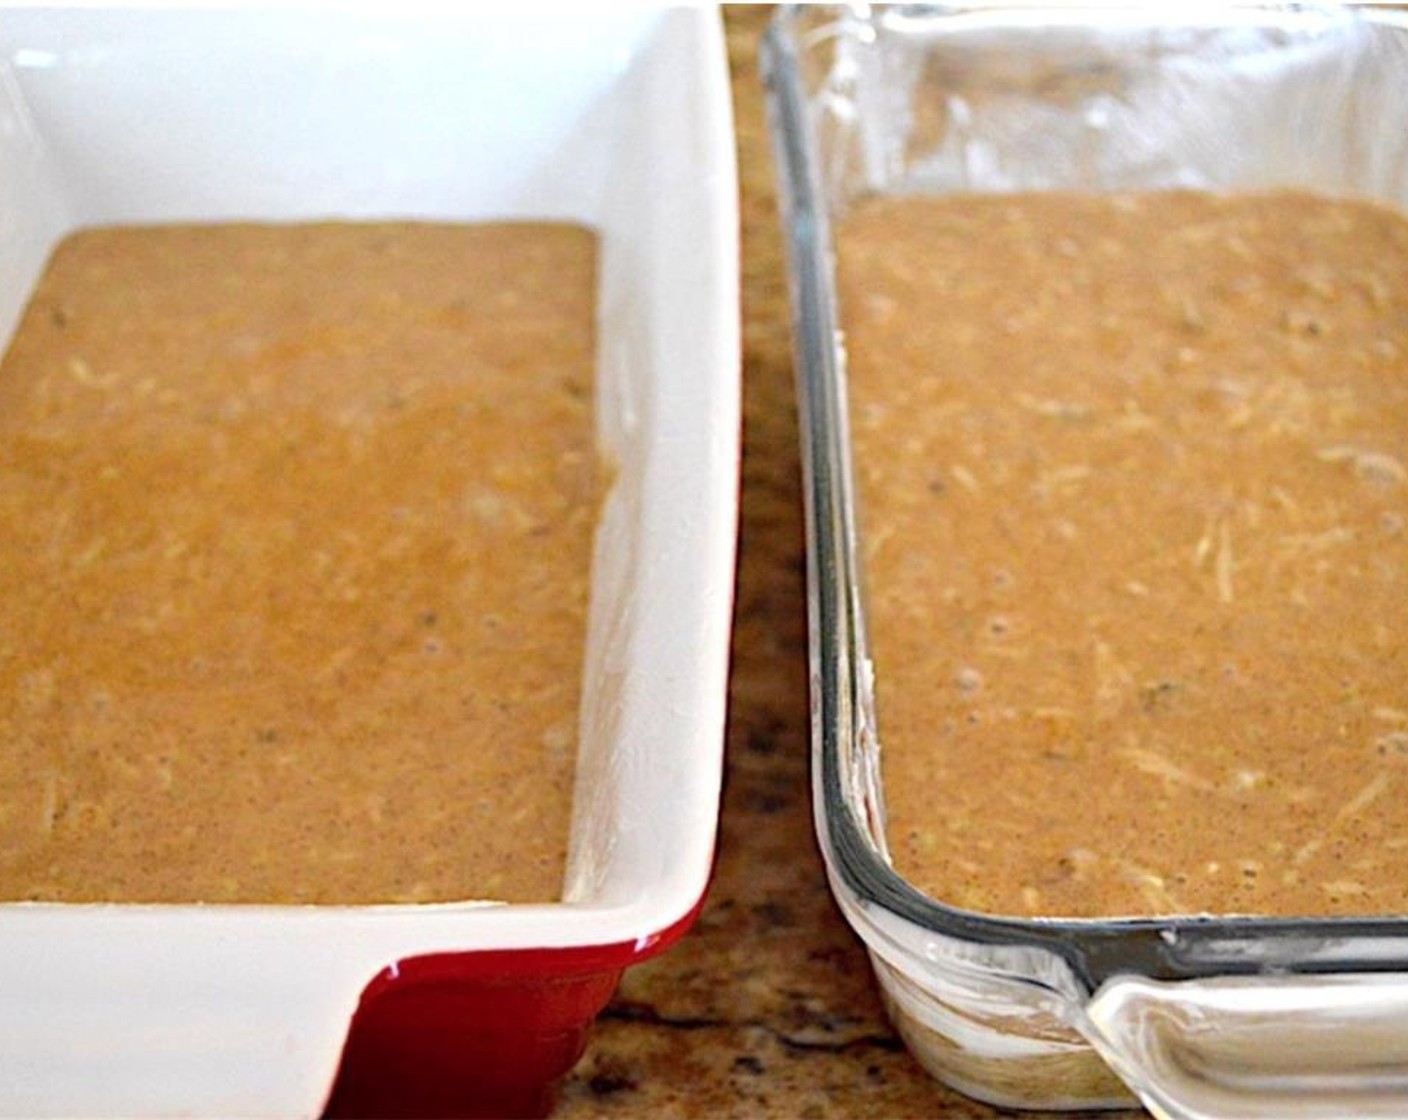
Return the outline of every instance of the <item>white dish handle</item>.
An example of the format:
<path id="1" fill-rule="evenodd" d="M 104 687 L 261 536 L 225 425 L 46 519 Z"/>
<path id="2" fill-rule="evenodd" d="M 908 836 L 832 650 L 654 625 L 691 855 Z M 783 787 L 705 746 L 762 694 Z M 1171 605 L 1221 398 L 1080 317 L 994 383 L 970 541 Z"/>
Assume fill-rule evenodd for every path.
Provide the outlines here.
<path id="1" fill-rule="evenodd" d="M 1171 982 L 1119 976 L 1104 983 L 1087 1007 L 1082 1028 L 1101 1055 L 1137 1093 L 1155 1116 L 1188 1120 L 1253 1120 L 1257 1118 L 1364 1117 L 1408 1117 L 1408 973 L 1310 976 L 1254 976 Z"/>

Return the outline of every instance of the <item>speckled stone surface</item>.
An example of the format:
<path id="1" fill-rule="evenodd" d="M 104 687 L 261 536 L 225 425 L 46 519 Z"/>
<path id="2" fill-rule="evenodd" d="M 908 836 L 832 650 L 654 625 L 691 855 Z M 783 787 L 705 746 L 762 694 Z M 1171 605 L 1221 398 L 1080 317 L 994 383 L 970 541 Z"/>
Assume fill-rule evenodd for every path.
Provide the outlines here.
<path id="1" fill-rule="evenodd" d="M 756 51 L 768 9 L 742 6 L 725 9 L 739 147 L 742 238 L 744 432 L 742 514 L 724 800 L 715 874 L 704 911 L 693 929 L 671 951 L 627 973 L 616 998 L 601 1017 L 584 1057 L 561 1089 L 555 1117 L 777 1117 L 822 1118 L 866 1116 L 988 1118 L 1005 1115 L 938 1086 L 912 1060 L 883 1015 L 867 958 L 833 903 L 813 834 L 809 797 L 804 562 L 800 478 L 785 275 Z"/>

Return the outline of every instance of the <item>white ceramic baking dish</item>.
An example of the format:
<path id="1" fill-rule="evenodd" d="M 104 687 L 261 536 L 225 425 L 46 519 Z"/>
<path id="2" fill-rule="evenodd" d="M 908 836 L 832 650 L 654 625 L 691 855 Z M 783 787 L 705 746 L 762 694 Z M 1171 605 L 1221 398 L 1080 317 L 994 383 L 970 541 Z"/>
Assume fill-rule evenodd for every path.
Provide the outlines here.
<path id="1" fill-rule="evenodd" d="M 567 873 L 561 904 L 346 907 L 0 904 L 0 1113 L 7 1115 L 251 1115 L 542 1112 L 624 967 L 677 938 L 701 904 L 716 835 L 733 577 L 739 433 L 736 183 L 725 53 L 717 13 L 703 8 L 551 6 L 222 5 L 0 5 L 0 344 L 9 337 L 50 248 L 65 232 L 88 224 L 379 217 L 428 219 L 547 218 L 581 221 L 601 233 L 597 409 L 600 445 L 620 467 L 602 513 L 594 560 L 579 766 Z"/>
<path id="2" fill-rule="evenodd" d="M 830 224 L 859 195 L 1077 189 L 1304 187 L 1408 206 L 1408 20 L 1401 11 L 1311 4 L 962 4 L 793 6 L 776 18 L 763 50 L 789 239 L 808 525 L 815 813 L 836 900 L 870 951 L 884 999 L 901 1034 L 926 1069 L 959 1089 L 1005 1106 L 1043 1108 L 1120 1107 L 1140 1100 L 1159 1115 L 1185 1117 L 1408 1116 L 1408 916 L 1271 920 L 1207 916 L 1128 920 L 1019 919 L 965 910 L 925 896 L 895 872 L 886 853 L 880 755 L 885 729 L 876 725 L 847 437 L 844 339 L 838 330 Z M 934 813 L 944 812 L 944 790 L 934 790 Z"/>

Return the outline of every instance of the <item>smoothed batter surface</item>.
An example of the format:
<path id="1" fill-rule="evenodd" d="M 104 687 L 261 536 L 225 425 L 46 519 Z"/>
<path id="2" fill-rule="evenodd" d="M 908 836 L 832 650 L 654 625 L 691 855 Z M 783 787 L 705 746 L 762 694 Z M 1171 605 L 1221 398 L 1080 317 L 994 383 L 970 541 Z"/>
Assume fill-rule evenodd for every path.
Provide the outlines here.
<path id="1" fill-rule="evenodd" d="M 0 369 L 0 899 L 245 902 L 550 901 L 561 891 L 575 753 L 591 540 L 597 506 L 591 400 L 594 336 L 595 237 L 573 226 L 331 223 L 92 229 L 57 248 Z"/>
<path id="2" fill-rule="evenodd" d="M 1178 192 L 1097 197 L 1068 194 L 865 200 L 839 227 L 839 287 L 849 360 L 850 414 L 891 854 L 900 873 L 935 898 L 975 910 L 1038 916 L 1240 913 L 1284 915 L 1408 914 L 1408 219 L 1381 207 L 1293 193 L 1228 196 Z"/>

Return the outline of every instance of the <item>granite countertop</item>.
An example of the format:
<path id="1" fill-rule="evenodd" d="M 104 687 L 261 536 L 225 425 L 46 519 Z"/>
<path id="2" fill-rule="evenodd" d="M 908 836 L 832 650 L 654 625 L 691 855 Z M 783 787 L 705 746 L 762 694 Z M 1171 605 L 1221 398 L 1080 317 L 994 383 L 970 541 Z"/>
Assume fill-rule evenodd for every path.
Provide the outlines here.
<path id="1" fill-rule="evenodd" d="M 729 6 L 725 15 L 735 103 L 741 195 L 744 440 L 741 528 L 723 805 L 715 872 L 705 907 L 694 928 L 671 951 L 626 973 L 618 993 L 597 1024 L 585 1056 L 561 1088 L 556 1118 L 768 1116 L 820 1118 L 861 1116 L 986 1118 L 1007 1115 L 947 1090 L 930 1079 L 906 1051 L 882 1011 L 867 957 L 832 901 L 813 833 L 809 796 L 805 578 L 799 460 L 785 275 L 757 54 L 758 40 L 770 12 L 762 6 Z"/>

